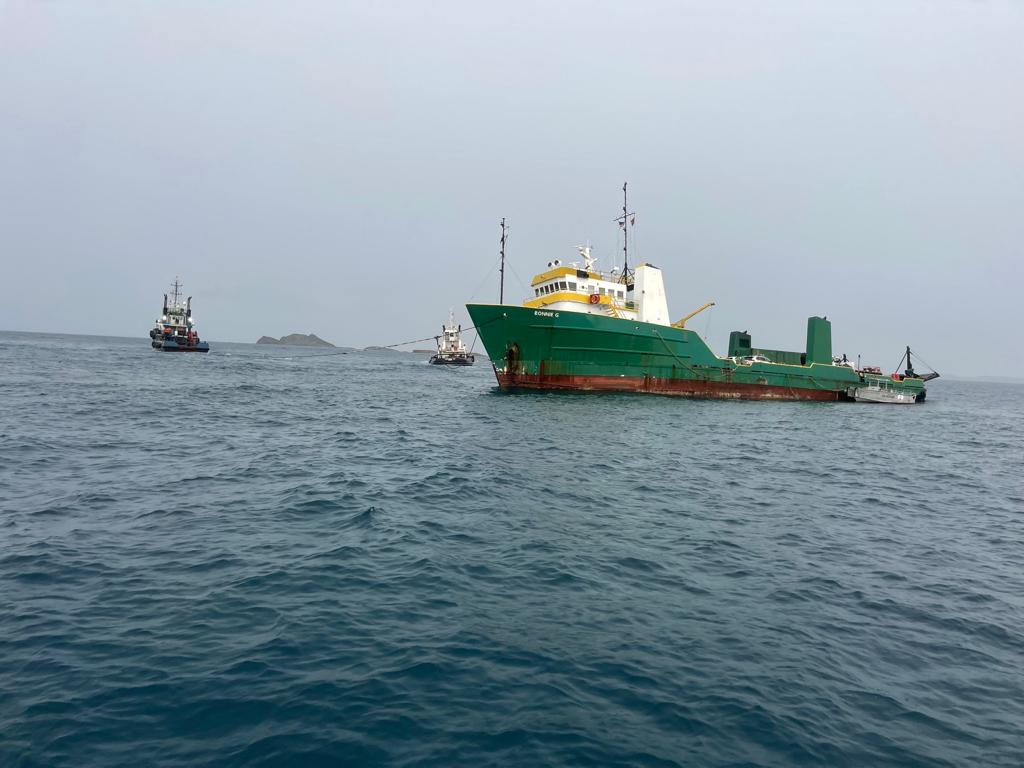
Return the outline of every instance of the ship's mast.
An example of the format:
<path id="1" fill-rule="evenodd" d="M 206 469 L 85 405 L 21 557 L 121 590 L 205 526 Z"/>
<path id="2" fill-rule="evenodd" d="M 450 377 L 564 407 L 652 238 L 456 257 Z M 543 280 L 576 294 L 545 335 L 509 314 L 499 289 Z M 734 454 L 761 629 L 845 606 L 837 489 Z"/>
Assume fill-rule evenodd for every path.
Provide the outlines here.
<path id="1" fill-rule="evenodd" d="M 504 282 L 505 260 L 505 248 L 507 237 L 506 219 L 503 217 L 501 221 L 500 257 L 500 276 L 499 299 L 499 304 L 503 304 L 503 290 Z"/>
<path id="2" fill-rule="evenodd" d="M 177 276 L 173 288 L 173 301 L 172 306 L 177 307 L 179 303 L 180 289 L 183 287 L 180 283 Z"/>
<path id="3" fill-rule="evenodd" d="M 911 358 L 911 350 L 908 344 L 905 354 L 906 364 L 905 375 L 910 377 L 914 377 L 915 375 Z"/>
<path id="4" fill-rule="evenodd" d="M 624 254 L 624 262 L 621 280 L 624 284 L 629 284 L 629 278 L 631 274 L 628 265 L 628 234 L 629 228 L 635 221 L 635 212 L 630 212 L 628 208 L 627 187 L 628 183 L 624 181 L 623 188 L 623 214 L 615 220 L 623 230 L 624 240 L 623 252 Z"/>
<path id="5" fill-rule="evenodd" d="M 624 257 L 623 278 L 628 274 L 628 226 L 626 226 L 626 218 L 628 214 L 627 182 L 624 182 L 623 189 L 623 197 L 624 201 L 623 208 L 623 213 Z"/>

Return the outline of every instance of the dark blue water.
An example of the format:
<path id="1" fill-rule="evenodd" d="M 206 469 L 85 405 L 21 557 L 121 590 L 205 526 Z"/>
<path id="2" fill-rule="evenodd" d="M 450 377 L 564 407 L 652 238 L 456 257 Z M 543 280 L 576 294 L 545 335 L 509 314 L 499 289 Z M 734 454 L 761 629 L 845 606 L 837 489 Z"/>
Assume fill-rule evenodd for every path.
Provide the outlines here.
<path id="1" fill-rule="evenodd" d="M 1022 766 L 1024 760 L 1024 386 L 936 381 L 923 407 L 689 401 L 645 396 L 497 394 L 489 365 L 455 371 L 426 366 L 423 356 L 351 354 L 221 344 L 209 356 L 160 354 L 138 341 L 0 333 L 0 765 L 219 765 Z"/>

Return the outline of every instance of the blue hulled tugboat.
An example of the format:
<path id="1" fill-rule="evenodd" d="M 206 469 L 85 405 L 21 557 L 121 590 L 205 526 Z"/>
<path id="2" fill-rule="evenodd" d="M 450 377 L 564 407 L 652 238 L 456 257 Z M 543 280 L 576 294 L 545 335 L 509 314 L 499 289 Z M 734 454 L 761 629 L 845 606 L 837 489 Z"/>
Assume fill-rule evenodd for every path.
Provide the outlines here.
<path id="1" fill-rule="evenodd" d="M 190 352 L 209 352 L 209 342 L 201 341 L 196 330 L 191 307 L 192 296 L 181 302 L 181 291 L 182 285 L 176 278 L 170 300 L 168 294 L 164 294 L 162 315 L 156 322 L 155 326 L 150 332 L 153 348 L 165 351 Z"/>

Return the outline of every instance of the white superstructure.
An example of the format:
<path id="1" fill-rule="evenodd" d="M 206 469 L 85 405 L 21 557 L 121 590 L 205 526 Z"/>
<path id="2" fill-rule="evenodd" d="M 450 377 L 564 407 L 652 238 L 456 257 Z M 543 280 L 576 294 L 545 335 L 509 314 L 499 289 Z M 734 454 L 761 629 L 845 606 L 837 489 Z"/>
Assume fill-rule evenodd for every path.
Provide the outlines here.
<path id="1" fill-rule="evenodd" d="M 673 324 L 670 318 L 662 273 L 660 269 L 648 263 L 640 263 L 633 270 L 628 267 L 628 232 L 635 222 L 635 214 L 629 211 L 624 183 L 622 215 L 615 219 L 623 233 L 623 267 L 613 266 L 606 272 L 601 271 L 589 245 L 576 247 L 583 260 L 564 265 L 557 259 L 547 263 L 548 270 L 535 276 L 530 284 L 534 294 L 523 302 L 523 306 L 543 310 L 601 315 L 665 326 L 685 327 L 686 321 L 715 304 L 710 301 Z M 502 259 L 504 260 L 505 224 L 502 220 Z"/>
<path id="2" fill-rule="evenodd" d="M 474 361 L 474 355 L 470 354 L 461 338 L 461 326 L 455 322 L 454 310 L 450 309 L 448 323 L 442 326 L 442 334 L 436 338 L 437 342 L 437 353 L 430 358 L 429 363 L 436 364 L 472 365 Z"/>
<path id="3" fill-rule="evenodd" d="M 461 339 L 461 326 L 456 323 L 454 317 L 454 309 L 450 308 L 449 319 L 447 324 L 442 327 L 442 335 L 438 337 L 438 353 L 444 355 L 466 354 L 467 349 L 464 343 Z"/>
<path id="4" fill-rule="evenodd" d="M 613 267 L 609 272 L 602 272 L 597 267 L 590 246 L 577 246 L 584 262 L 575 262 L 567 266 L 556 260 L 548 263 L 548 270 L 534 277 L 531 285 L 535 295 L 524 302 L 524 306 L 554 310 L 598 314 L 626 319 L 635 319 L 662 325 L 670 325 L 663 280 L 660 269 L 649 264 L 639 264 L 626 282 L 617 268 Z"/>
<path id="5" fill-rule="evenodd" d="M 181 291 L 182 285 L 176 277 L 170 297 L 164 294 L 161 316 L 155 321 L 155 326 L 150 333 L 150 338 L 165 337 L 186 337 L 190 339 L 196 335 L 195 328 L 195 320 L 192 314 L 191 303 L 193 297 L 189 296 L 183 301 Z"/>

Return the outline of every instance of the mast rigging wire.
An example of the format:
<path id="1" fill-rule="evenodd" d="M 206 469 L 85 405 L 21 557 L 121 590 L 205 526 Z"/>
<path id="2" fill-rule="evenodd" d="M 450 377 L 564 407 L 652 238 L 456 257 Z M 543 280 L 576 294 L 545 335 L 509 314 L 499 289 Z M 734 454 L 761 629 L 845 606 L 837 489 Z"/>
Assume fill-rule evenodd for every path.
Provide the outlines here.
<path id="1" fill-rule="evenodd" d="M 469 301 L 472 302 L 478 295 L 485 282 L 491 275 L 490 268 L 489 268 L 471 295 Z M 501 262 L 500 254 L 495 261 L 496 264 Z M 506 266 L 507 264 L 507 257 L 506 259 Z"/>

